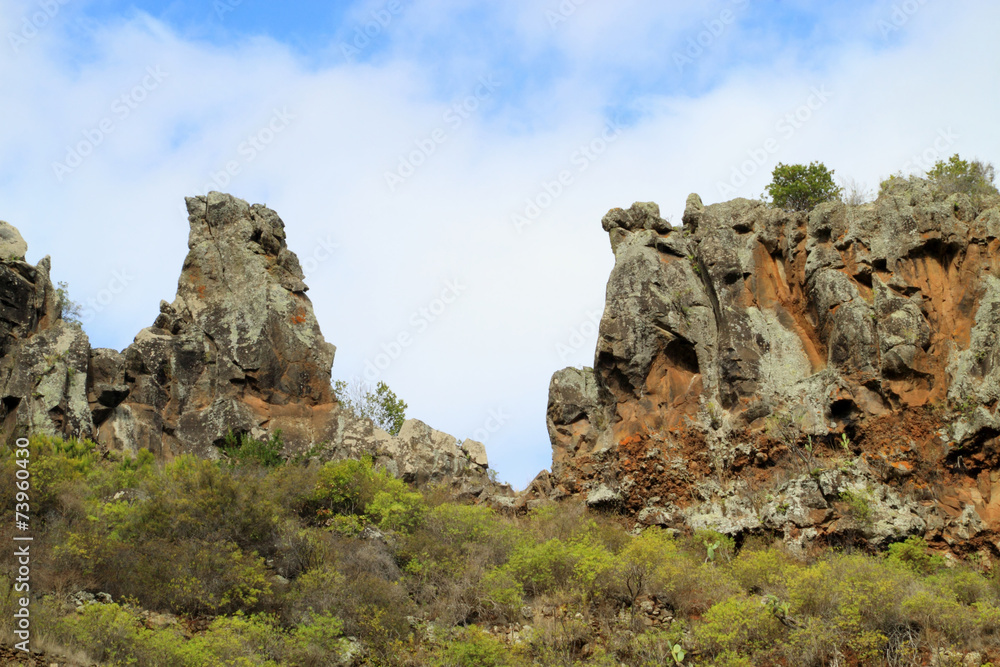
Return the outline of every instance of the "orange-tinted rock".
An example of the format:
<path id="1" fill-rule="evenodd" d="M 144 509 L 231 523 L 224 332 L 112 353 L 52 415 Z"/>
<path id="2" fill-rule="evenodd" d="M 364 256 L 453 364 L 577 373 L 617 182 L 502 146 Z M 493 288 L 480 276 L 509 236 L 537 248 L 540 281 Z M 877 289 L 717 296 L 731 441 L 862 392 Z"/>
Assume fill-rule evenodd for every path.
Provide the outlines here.
<path id="1" fill-rule="evenodd" d="M 775 210 L 761 202 L 740 199 L 705 207 L 695 194 L 688 198 L 683 229 L 668 227 L 654 203 L 613 210 L 603 219 L 615 255 L 593 368 L 574 372 L 588 379 L 585 407 L 574 411 L 570 422 L 551 419 L 567 413 L 567 397 L 554 378 L 549 404 L 554 486 L 585 494 L 601 485 L 621 492 L 624 507 L 645 516 L 680 516 L 678 511 L 706 504 L 697 514 L 703 523 L 731 493 L 747 495 L 776 484 L 776 474 L 802 473 L 863 452 L 868 462 L 851 484 L 870 489 L 883 512 L 912 516 L 884 534 L 874 530 L 871 539 L 885 540 L 919 528 L 953 536 L 1000 529 L 992 466 L 1000 467 L 1000 415 L 1000 198 L 987 199 L 974 207 L 966 195 L 937 195 L 926 181 L 899 179 L 872 204 L 850 206 L 837 202 L 822 204 L 808 214 Z M 816 506 L 801 515 L 800 522 L 817 528 L 817 536 L 850 524 Z M 749 519 L 724 519 L 732 526 L 760 525 Z M 840 491 L 831 486 L 828 505 Z M 672 453 L 683 453 L 680 467 Z"/>

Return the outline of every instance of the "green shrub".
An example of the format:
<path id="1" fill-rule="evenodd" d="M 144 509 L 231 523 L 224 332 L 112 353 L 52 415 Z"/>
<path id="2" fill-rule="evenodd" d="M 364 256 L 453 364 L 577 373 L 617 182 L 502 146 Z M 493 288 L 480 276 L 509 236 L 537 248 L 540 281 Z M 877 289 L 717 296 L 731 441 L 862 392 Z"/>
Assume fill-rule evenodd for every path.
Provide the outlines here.
<path id="1" fill-rule="evenodd" d="M 711 563 L 701 563 L 689 554 L 678 554 L 658 569 L 650 588 L 656 596 L 682 614 L 701 614 L 714 605 L 737 594 L 740 589 L 739 585 L 726 570 Z"/>
<path id="2" fill-rule="evenodd" d="M 837 654 L 838 648 L 841 644 L 841 638 L 835 627 L 822 619 L 810 616 L 798 618 L 799 624 L 791 630 L 784 651 L 789 665 L 818 666 L 833 664 L 832 660 Z"/>
<path id="3" fill-rule="evenodd" d="M 980 614 L 973 608 L 960 603 L 952 597 L 927 590 L 921 590 L 906 598 L 902 605 L 905 613 L 922 627 L 933 629 L 942 633 L 951 641 L 967 643 L 974 638 L 974 634 L 979 626 Z"/>
<path id="4" fill-rule="evenodd" d="M 235 667 L 277 667 L 285 648 L 285 635 L 273 617 L 262 614 L 248 616 L 237 614 L 230 617 L 219 617 L 212 621 L 206 632 L 193 638 L 185 647 L 184 653 L 189 665 L 223 665 Z"/>
<path id="5" fill-rule="evenodd" d="M 311 614 L 307 621 L 300 624 L 293 629 L 286 644 L 286 660 L 297 667 L 324 667 L 331 664 L 338 664 L 348 651 L 349 643 L 343 636 L 343 623 L 334 614 Z"/>
<path id="6" fill-rule="evenodd" d="M 846 490 L 840 494 L 840 500 L 847 504 L 848 514 L 858 527 L 864 530 L 870 530 L 874 523 L 874 510 L 871 504 L 870 494 L 866 491 L 850 490 Z"/>
<path id="7" fill-rule="evenodd" d="M 996 589 L 984 576 L 966 567 L 959 565 L 949 567 L 941 567 L 932 575 L 924 579 L 925 584 L 954 598 L 962 604 L 971 605 L 981 601 L 995 603 L 999 602 Z M 944 558 L 936 555 L 934 557 L 944 564 Z"/>
<path id="8" fill-rule="evenodd" d="M 114 520 L 113 531 L 124 540 L 137 542 L 156 537 L 171 540 L 203 539 L 234 542 L 243 549 L 256 551 L 266 557 L 272 554 L 282 525 L 281 508 L 268 496 L 267 487 L 260 476 L 227 470 L 213 462 L 184 454 L 174 460 L 145 486 L 148 499 L 121 505 L 122 512 Z"/>
<path id="9" fill-rule="evenodd" d="M 635 603 L 640 595 L 651 593 L 657 571 L 667 565 L 668 561 L 676 555 L 677 547 L 671 535 L 665 531 L 655 527 L 647 529 L 627 544 L 615 558 L 614 579 L 619 597 L 629 603 L 630 608 L 634 608 Z"/>
<path id="10" fill-rule="evenodd" d="M 525 544 L 513 552 L 506 566 L 529 594 L 534 595 L 561 588 L 589 596 L 610 586 L 614 565 L 614 557 L 604 546 L 585 536 L 565 542 L 555 538 L 539 544 Z"/>
<path id="11" fill-rule="evenodd" d="M 64 617 L 58 624 L 56 632 L 65 642 L 83 650 L 95 660 L 102 664 L 116 666 L 133 665 L 137 667 L 184 667 L 195 664 L 191 660 L 183 636 L 173 630 L 152 631 L 144 627 L 140 615 L 133 609 L 116 604 L 92 604 L 84 607 L 81 612 Z"/>
<path id="12" fill-rule="evenodd" d="M 458 631 L 455 637 L 445 644 L 438 653 L 438 657 L 433 664 L 437 667 L 507 667 L 514 664 L 511 652 L 504 644 L 479 628 L 473 625 Z"/>
<path id="13" fill-rule="evenodd" d="M 192 540 L 178 545 L 164 545 L 159 557 L 170 556 L 170 562 L 159 564 L 157 583 L 161 587 L 165 581 L 165 597 L 170 609 L 178 613 L 200 614 L 229 613 L 256 608 L 264 596 L 271 594 L 270 577 L 261 558 L 255 554 L 246 554 L 234 543 L 209 543 Z M 153 558 L 136 566 L 152 570 L 158 566 Z"/>
<path id="14" fill-rule="evenodd" d="M 890 638 L 895 641 L 897 628 L 907 625 L 908 617 L 900 605 L 916 583 L 914 576 L 904 569 L 885 562 L 861 555 L 838 555 L 795 572 L 788 582 L 789 606 L 791 615 L 796 618 L 806 615 L 818 617 L 836 630 L 840 644 L 855 652 L 864 664 L 875 662 L 888 651 L 894 651 Z"/>
<path id="15" fill-rule="evenodd" d="M 963 193 L 973 196 L 997 195 L 998 191 L 994 184 L 995 171 L 993 165 L 978 160 L 968 161 L 961 159 L 957 153 L 946 161 L 942 160 L 937 161 L 932 169 L 927 172 L 927 177 L 938 192 L 947 195 L 958 193 Z"/>
<path id="16" fill-rule="evenodd" d="M 95 470 L 100 460 L 95 444 L 88 440 L 67 439 L 37 434 L 29 438 L 31 486 L 31 508 L 33 516 L 42 521 L 57 518 L 73 508 L 69 505 L 85 496 L 89 477 Z M 15 489 L 13 483 L 3 483 L 0 498 L 4 501 L 3 512 L 13 510 Z M 4 480 L 14 480 L 14 450 L 4 450 Z"/>
<path id="17" fill-rule="evenodd" d="M 345 514 L 364 514 L 376 492 L 372 460 L 366 457 L 360 460 L 349 459 L 329 462 L 323 465 L 320 469 L 311 500 L 316 509 L 327 509 L 333 512 Z"/>
<path id="18" fill-rule="evenodd" d="M 427 511 L 427 507 L 423 497 L 419 492 L 411 491 L 404 482 L 385 473 L 378 478 L 381 488 L 374 496 L 367 509 L 367 514 L 381 529 L 403 532 L 412 532 L 419 525 Z"/>
<path id="19" fill-rule="evenodd" d="M 810 210 L 820 203 L 836 199 L 841 189 L 834 183 L 833 170 L 828 170 L 823 163 L 813 162 L 808 165 L 786 165 L 779 163 L 772 172 L 772 181 L 766 189 L 774 206 L 787 210 L 802 211 Z"/>
<path id="20" fill-rule="evenodd" d="M 343 630 L 346 635 L 359 637 L 378 651 L 390 651 L 393 644 L 409 635 L 410 628 L 406 618 L 414 614 L 414 606 L 402 587 L 373 573 L 358 570 L 345 574 L 329 563 L 303 574 L 295 581 L 288 597 L 287 620 L 292 623 L 307 623 L 318 614 L 334 616 L 343 622 Z"/>
<path id="21" fill-rule="evenodd" d="M 520 607 L 519 600 L 523 592 L 518 581 L 508 570 L 487 575 L 505 562 L 518 540 L 523 538 L 509 521 L 484 506 L 474 506 L 447 502 L 429 510 L 420 526 L 401 541 L 398 557 L 405 564 L 406 584 L 415 601 L 425 606 L 430 617 L 443 624 L 514 618 Z"/>
<path id="22" fill-rule="evenodd" d="M 317 513 L 320 518 L 328 518 L 334 514 L 341 514 L 363 516 L 384 529 L 411 532 L 420 524 L 427 510 L 426 503 L 420 493 L 412 491 L 405 483 L 384 469 L 375 470 L 371 457 L 365 457 L 359 460 L 345 460 L 326 463 L 320 468 L 314 489 L 306 505 L 306 513 Z"/>
<path id="23" fill-rule="evenodd" d="M 56 297 L 56 309 L 61 319 L 71 323 L 81 323 L 82 306 L 78 303 L 72 300 L 69 294 L 69 289 L 68 284 L 64 281 L 59 281 L 55 289 Z"/>
<path id="24" fill-rule="evenodd" d="M 230 430 L 225 437 L 222 449 L 233 465 L 255 465 L 265 467 L 275 467 L 281 465 L 284 461 L 282 454 L 284 446 L 281 435 L 281 429 L 274 431 L 271 437 L 264 441 L 258 440 L 247 434 L 235 434 Z"/>
<path id="25" fill-rule="evenodd" d="M 733 577 L 747 593 L 768 594 L 784 597 L 786 592 L 785 583 L 791 574 L 790 570 L 795 569 L 798 565 L 783 552 L 773 548 L 758 550 L 743 550 L 739 555 L 729 566 L 729 572 Z"/>
<path id="26" fill-rule="evenodd" d="M 488 618 L 497 618 L 512 622 L 518 618 L 523 604 L 524 589 L 508 568 L 497 568 L 488 572 L 480 579 L 479 590 L 479 615 Z"/>
<path id="27" fill-rule="evenodd" d="M 695 641 L 706 652 L 712 655 L 734 653 L 750 656 L 769 648 L 784 638 L 785 628 L 759 599 L 736 596 L 712 606 L 704 615 L 700 624 L 695 627 L 694 632 Z"/>
<path id="28" fill-rule="evenodd" d="M 379 381 L 374 389 L 368 384 L 358 380 L 351 384 L 343 380 L 336 380 L 334 384 L 334 389 L 340 402 L 357 416 L 369 419 L 378 427 L 393 435 L 397 435 L 406 419 L 405 412 L 408 406 L 383 381 Z"/>
<path id="29" fill-rule="evenodd" d="M 906 568 L 921 576 L 929 575 L 944 567 L 944 558 L 933 554 L 928 547 L 927 543 L 921 536 L 909 536 L 905 541 L 896 543 L 890 545 L 887 552 L 887 560 Z"/>

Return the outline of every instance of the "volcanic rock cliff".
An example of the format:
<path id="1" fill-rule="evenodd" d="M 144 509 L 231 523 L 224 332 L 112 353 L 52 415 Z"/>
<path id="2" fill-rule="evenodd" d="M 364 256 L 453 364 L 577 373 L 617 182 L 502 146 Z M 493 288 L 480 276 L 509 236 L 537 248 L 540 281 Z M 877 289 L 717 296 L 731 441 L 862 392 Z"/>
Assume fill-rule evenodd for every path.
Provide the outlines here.
<path id="1" fill-rule="evenodd" d="M 142 447 L 165 459 L 187 452 L 215 459 L 229 430 L 264 438 L 280 430 L 287 454 L 316 453 L 322 458 L 358 458 L 367 454 L 399 476 L 416 483 L 445 482 L 470 495 L 510 493 L 490 481 L 481 443 L 462 442 L 417 420 L 407 420 L 395 437 L 340 406 L 330 386 L 335 347 L 324 340 L 313 311 L 298 258 L 286 246 L 284 223 L 273 210 L 214 192 L 187 200 L 190 227 L 189 246 L 173 303 L 160 302 L 160 315 L 126 350 L 92 349 L 80 325 L 61 319 L 60 296 L 49 281 L 49 257 L 34 267 L 24 261 L 26 246 L 17 229 L 0 222 L 0 417 L 5 441 L 32 432 L 91 438 L 105 448 L 135 453 Z"/>
<path id="2" fill-rule="evenodd" d="M 547 418 L 553 450 L 553 469 L 532 482 L 530 496 L 585 496 L 591 505 L 626 511 L 644 524 L 713 529 L 736 536 L 768 532 L 804 549 L 818 542 L 866 541 L 873 546 L 918 533 L 957 549 L 994 551 L 1000 522 L 1000 262 L 1000 200 L 936 194 L 927 181 L 895 178 L 874 203 L 858 206 L 826 202 L 808 213 L 786 212 L 746 198 L 704 207 L 698 195 L 688 197 L 682 228 L 673 228 L 649 202 L 610 211 L 602 221 L 615 255 L 593 368 L 561 370 L 551 380 Z"/>

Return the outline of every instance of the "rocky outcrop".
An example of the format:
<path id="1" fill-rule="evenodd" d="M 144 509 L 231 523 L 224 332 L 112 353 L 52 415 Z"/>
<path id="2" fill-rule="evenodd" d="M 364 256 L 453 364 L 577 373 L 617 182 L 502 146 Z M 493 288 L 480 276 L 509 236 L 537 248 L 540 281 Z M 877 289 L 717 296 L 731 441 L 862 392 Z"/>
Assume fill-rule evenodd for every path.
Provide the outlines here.
<path id="1" fill-rule="evenodd" d="M 872 205 L 823 204 L 808 213 L 782 211 L 745 198 L 705 207 L 696 194 L 688 197 L 682 228 L 671 227 L 650 203 L 610 211 L 602 221 L 615 255 L 592 369 L 557 371 L 549 388 L 548 425 L 553 448 L 552 497 L 619 493 L 622 507 L 647 523 L 720 528 L 730 533 L 768 529 L 797 541 L 807 529 L 822 537 L 852 531 L 875 543 L 918 531 L 946 541 L 960 534 L 985 534 L 1000 527 L 1000 486 L 995 495 L 992 468 L 1000 448 L 997 407 L 1000 383 L 1000 200 L 975 205 L 964 195 L 938 196 L 925 180 L 897 179 Z M 867 500 L 877 518 L 879 503 L 905 518 L 861 527 L 845 519 L 843 497 Z M 832 467 L 851 465 L 851 481 L 822 481 Z M 751 501 L 755 494 L 770 495 L 784 513 Z M 982 523 L 981 529 L 968 528 L 972 512 Z"/>
<path id="2" fill-rule="evenodd" d="M 123 351 L 91 348 L 79 325 L 61 319 L 62 295 L 50 285 L 48 257 L 35 268 L 22 261 L 26 246 L 15 228 L 0 222 L 0 412 L 5 438 L 35 432 L 95 439 L 104 448 L 134 453 L 144 448 L 165 459 L 187 452 L 215 459 L 228 432 L 265 438 L 280 431 L 287 455 L 308 454 L 322 459 L 369 456 L 403 478 L 416 483 L 449 483 L 465 494 L 510 494 L 490 480 L 485 449 L 480 443 L 459 441 L 416 420 L 407 421 L 394 437 L 340 405 L 330 386 L 335 347 L 324 340 L 310 302 L 298 258 L 287 248 L 284 223 L 273 210 L 213 191 L 206 196 L 187 198 L 190 228 L 189 247 L 173 302 L 161 302 L 159 317 Z"/>
<path id="3" fill-rule="evenodd" d="M 0 427 L 5 442 L 28 432 L 73 432 L 91 438 L 94 428 L 86 396 L 86 382 L 90 347 L 88 339 L 79 325 L 65 321 L 61 317 L 61 294 L 53 286 L 49 278 L 50 258 L 46 257 L 35 267 L 23 261 L 28 247 L 16 229 L 0 220 Z"/>
<path id="4" fill-rule="evenodd" d="M 161 302 L 159 317 L 119 356 L 103 351 L 92 378 L 97 403 L 111 410 L 99 425 L 101 441 L 117 449 L 135 451 L 142 447 L 166 456 L 188 451 L 211 456 L 228 431 L 256 434 L 281 429 L 286 443 L 298 450 L 320 440 L 335 402 L 329 382 L 335 349 L 323 339 L 309 300 L 298 260 L 285 243 L 284 224 L 275 212 L 260 205 L 251 206 L 236 198 L 215 192 L 187 200 L 190 226 L 189 247 L 173 303 Z"/>

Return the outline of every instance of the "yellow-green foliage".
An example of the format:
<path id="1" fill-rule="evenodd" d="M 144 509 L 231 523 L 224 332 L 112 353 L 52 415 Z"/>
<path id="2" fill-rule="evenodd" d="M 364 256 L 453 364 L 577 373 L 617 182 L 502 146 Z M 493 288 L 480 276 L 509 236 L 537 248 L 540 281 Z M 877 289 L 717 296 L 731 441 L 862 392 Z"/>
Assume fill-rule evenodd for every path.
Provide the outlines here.
<path id="1" fill-rule="evenodd" d="M 497 639 L 473 625 L 458 631 L 455 636 L 438 650 L 432 663 L 436 667 L 511 667 L 522 663 L 516 656 L 513 650 Z"/>
<path id="2" fill-rule="evenodd" d="M 444 503 L 429 510 L 421 526 L 402 540 L 399 555 L 407 575 L 407 585 L 415 601 L 426 605 L 430 616 L 440 622 L 491 621 L 516 618 L 520 611 L 522 591 L 520 584 L 505 569 L 502 573 L 496 568 L 503 564 L 520 538 L 512 522 L 501 517 L 487 507 Z"/>
<path id="3" fill-rule="evenodd" d="M 745 655 L 754 655 L 772 647 L 784 638 L 785 628 L 769 609 L 759 599 L 739 596 L 735 596 L 713 606 L 704 615 L 701 623 L 695 630 L 695 639 L 704 650 L 713 655 L 729 653 L 737 653 Z"/>
<path id="4" fill-rule="evenodd" d="M 360 460 L 347 460 L 325 463 L 320 470 L 316 484 L 306 506 L 310 512 L 322 512 L 321 517 L 336 514 L 364 516 L 383 529 L 410 532 L 420 524 L 428 508 L 422 494 L 411 491 L 405 483 L 384 469 L 375 469 L 372 460 L 366 457 Z"/>
<path id="5" fill-rule="evenodd" d="M 665 531 L 655 527 L 647 529 L 634 539 L 630 540 L 616 557 L 613 576 L 619 596 L 632 606 L 640 595 L 653 593 L 658 572 L 663 568 L 667 567 L 671 559 L 676 557 L 677 547 L 671 535 Z"/>
<path id="6" fill-rule="evenodd" d="M 786 591 L 785 583 L 794 569 L 801 567 L 792 558 L 780 550 L 772 548 L 753 550 L 743 550 L 734 560 L 730 566 L 729 570 L 733 577 L 747 593 L 766 594 L 771 594 L 785 597 Z"/>
<path id="7" fill-rule="evenodd" d="M 944 559 L 940 556 L 931 553 L 925 540 L 918 536 L 910 536 L 904 541 L 890 545 L 887 553 L 887 557 L 889 561 L 908 568 L 921 575 L 929 575 L 944 567 Z"/>
<path id="8" fill-rule="evenodd" d="M 83 495 L 100 457 L 96 450 L 96 445 L 88 440 L 64 439 L 42 435 L 32 435 L 29 439 L 29 469 L 31 477 L 31 511 L 36 521 L 45 521 L 74 508 L 66 506 L 61 497 L 74 488 L 77 493 L 69 495 Z M 0 486 L 0 512 L 13 514 L 16 488 L 13 483 L 15 471 L 15 457 L 13 447 L 4 450 L 0 460 L 0 471 L 4 481 Z"/>
<path id="9" fill-rule="evenodd" d="M 87 520 L 73 523 L 63 543 L 52 549 L 60 567 L 68 571 L 77 571 L 113 595 L 131 595 L 151 608 L 191 613 L 220 613 L 256 608 L 271 589 L 263 558 L 273 552 L 282 528 L 281 509 L 263 494 L 259 478 L 239 478 L 212 462 L 184 455 L 165 467 L 160 474 L 150 474 L 140 488 L 141 494 L 132 500 L 90 499 Z"/>
<path id="10" fill-rule="evenodd" d="M 906 620 L 901 604 L 914 581 L 912 575 L 892 565 L 861 555 L 847 555 L 833 557 L 797 573 L 788 584 L 791 615 L 806 614 L 819 617 L 835 630 L 842 644 L 852 650 L 865 661 L 873 662 L 890 649 L 890 634 Z"/>
<path id="11" fill-rule="evenodd" d="M 61 621 L 57 630 L 58 637 L 67 644 L 86 648 L 94 659 L 111 666 L 160 667 L 202 667 L 209 665 L 240 667 L 277 667 L 281 665 L 296 665 L 302 667 L 316 667 L 333 663 L 343 654 L 346 645 L 339 620 L 330 616 L 319 616 L 289 632 L 280 626 L 276 618 L 261 614 L 250 616 L 240 614 L 219 617 L 212 621 L 206 631 L 188 640 L 175 628 L 156 630 L 148 629 L 136 609 L 116 604 L 86 606 L 80 614 L 71 614 Z"/>
<path id="12" fill-rule="evenodd" d="M 711 563 L 703 563 L 687 552 L 680 552 L 658 569 L 651 589 L 658 597 L 683 614 L 701 614 L 717 603 L 738 593 L 739 586 L 727 569 Z"/>
<path id="13" fill-rule="evenodd" d="M 605 547 L 587 534 L 565 541 L 555 538 L 542 543 L 526 544 L 514 551 L 507 565 L 513 575 L 522 585 L 526 591 L 534 595 L 553 590 L 558 587 L 567 587 L 585 594 L 597 591 L 606 585 L 614 567 L 614 557 Z"/>
<path id="14" fill-rule="evenodd" d="M 367 665 L 652 665 L 681 664 L 738 665 L 914 664 L 930 649 L 990 650 L 1000 645 L 1000 595 L 997 584 L 965 566 L 948 566 L 917 536 L 892 546 L 882 555 L 829 553 L 807 562 L 794 557 L 762 536 L 737 550 L 731 538 L 709 531 L 677 536 L 655 527 L 633 536 L 622 518 L 590 513 L 581 504 L 546 504 L 522 516 L 503 515 L 489 508 L 449 502 L 438 491 L 426 496 L 366 460 L 322 464 L 230 465 L 183 456 L 164 466 L 142 451 L 138 457 L 100 456 L 90 443 L 34 437 L 32 454 L 44 513 L 37 522 L 34 591 L 102 590 L 148 609 L 210 617 L 209 629 L 185 639 L 175 625 L 159 631 L 146 628 L 137 609 L 126 605 L 92 605 L 80 613 L 64 614 L 55 595 L 34 603 L 52 641 L 90 652 L 93 662 L 114 665 L 335 665 L 357 637 Z M 529 624 L 516 647 L 489 629 Z M 0 590 L 0 611 L 13 609 L 9 578 Z M 662 610 L 662 625 L 648 626 L 650 603 Z M 10 554 L 1 563 L 10 571 Z"/>

